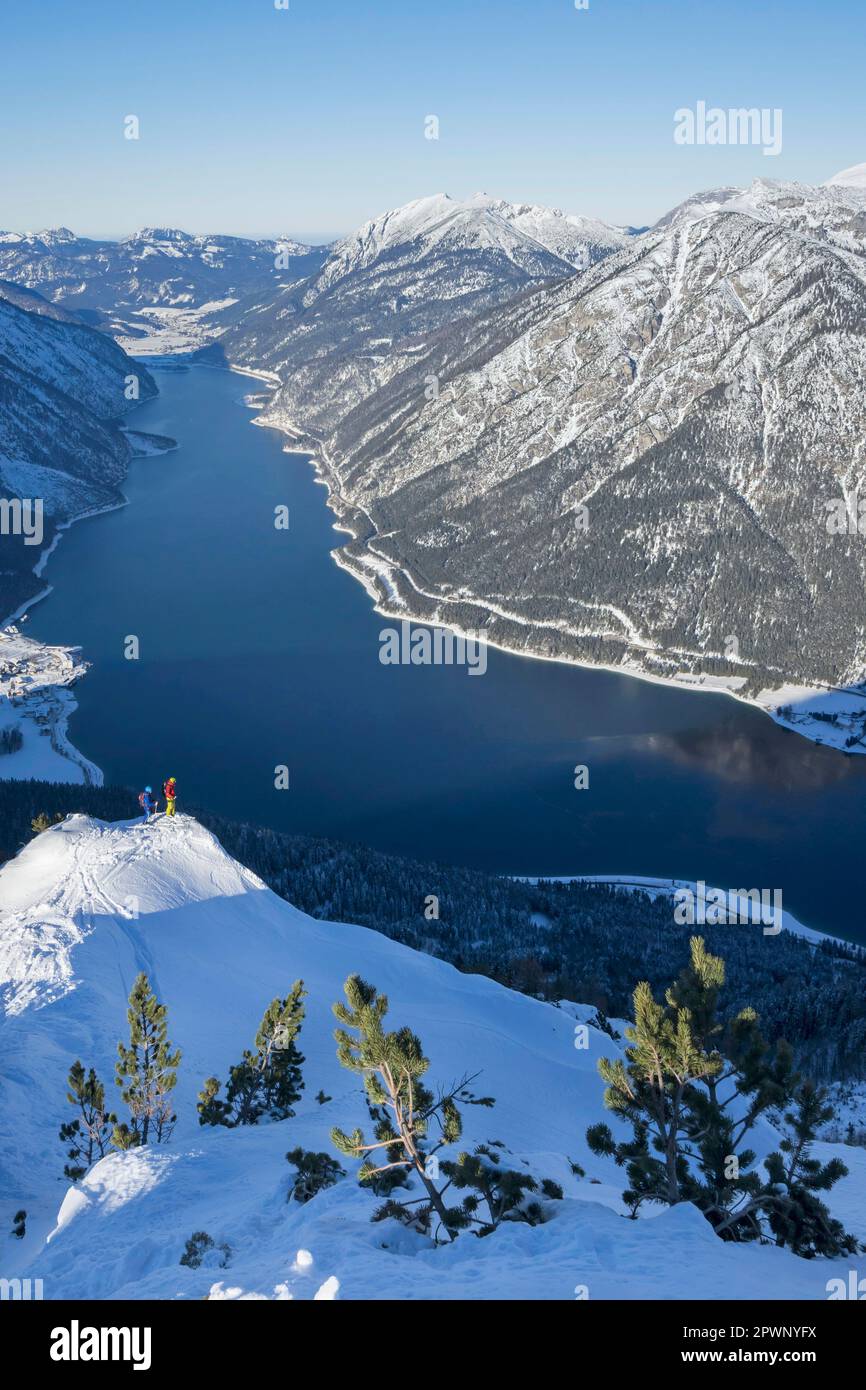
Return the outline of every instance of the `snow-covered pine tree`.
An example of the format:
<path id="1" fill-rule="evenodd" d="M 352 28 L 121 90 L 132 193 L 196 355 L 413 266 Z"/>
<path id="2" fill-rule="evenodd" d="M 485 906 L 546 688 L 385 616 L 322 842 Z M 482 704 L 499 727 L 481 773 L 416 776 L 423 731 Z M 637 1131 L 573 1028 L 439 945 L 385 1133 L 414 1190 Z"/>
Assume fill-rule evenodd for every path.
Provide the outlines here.
<path id="1" fill-rule="evenodd" d="M 643 1200 L 669 1204 L 689 1200 L 699 1207 L 722 1238 L 735 1241 L 774 1238 L 803 1255 L 838 1255 L 855 1251 L 858 1245 L 815 1194 L 832 1186 L 847 1170 L 839 1158 L 823 1165 L 808 1152 L 819 1128 L 834 1116 L 824 1091 L 795 1074 L 791 1050 L 782 1040 L 771 1050 L 760 1032 L 756 1011 L 746 1007 L 725 1025 L 718 1019 L 719 994 L 725 982 L 724 960 L 707 953 L 702 937 L 691 938 L 691 962 L 667 991 L 665 1007 L 655 1002 L 648 985 L 639 985 L 634 996 L 636 1025 L 627 1030 L 626 1062 L 601 1060 L 598 1070 L 608 1083 L 604 1104 L 632 1124 L 632 1139 L 616 1142 L 608 1125 L 596 1124 L 586 1131 L 591 1151 L 608 1155 L 626 1167 L 631 1187 L 622 1195 L 634 1214 Z M 794 1106 L 783 1115 L 789 1132 L 765 1162 L 767 1180 L 754 1170 L 755 1154 L 744 1142 L 759 1117 L 784 1105 Z"/>
<path id="2" fill-rule="evenodd" d="M 104 1157 L 110 1146 L 113 1128 L 117 1121 L 117 1115 L 108 1112 L 105 1103 L 105 1090 L 92 1067 L 87 1074 L 80 1060 L 76 1060 L 69 1071 L 67 1101 L 78 1108 L 77 1118 L 61 1126 L 59 1136 L 62 1143 L 67 1146 L 66 1155 L 69 1161 L 64 1167 L 64 1175 L 74 1182 L 84 1176 L 97 1159 Z"/>
<path id="3" fill-rule="evenodd" d="M 793 1107 L 784 1114 L 786 1133 L 777 1150 L 765 1160 L 768 1181 L 758 1200 L 766 1214 L 768 1224 L 778 1246 L 787 1246 L 797 1254 L 809 1258 L 818 1255 L 830 1257 L 856 1253 L 863 1248 L 830 1213 L 817 1194 L 826 1191 L 849 1172 L 846 1165 L 837 1157 L 824 1164 L 812 1156 L 811 1149 L 820 1127 L 832 1120 L 834 1113 L 825 1090 L 808 1079 L 796 1086 Z"/>
<path id="4" fill-rule="evenodd" d="M 131 1123 L 116 1124 L 111 1139 L 115 1147 L 125 1149 L 146 1144 L 153 1138 L 158 1144 L 169 1138 L 177 1118 L 171 1104 L 171 1094 L 176 1084 L 181 1052 L 173 1050 L 167 1036 L 167 1008 L 157 1000 L 146 974 L 142 972 L 137 976 L 130 993 L 127 1015 L 130 1029 L 130 1044 L 119 1043 L 116 1067 L 116 1082 L 130 1111 Z"/>
<path id="5" fill-rule="evenodd" d="M 665 1007 L 654 999 L 650 985 L 644 981 L 637 985 L 633 997 L 635 1024 L 626 1029 L 626 1060 L 601 1058 L 597 1069 L 607 1085 L 604 1098 L 605 1107 L 632 1125 L 633 1139 L 616 1141 L 608 1125 L 601 1123 L 591 1126 L 585 1136 L 593 1153 L 609 1155 L 626 1168 L 630 1186 L 622 1195 L 633 1216 L 645 1200 L 672 1205 L 690 1196 L 693 1186 L 684 1154 L 690 1088 L 696 1080 L 711 1077 L 721 1070 L 722 1060 L 717 1051 L 707 1052 L 696 1034 L 691 1010 L 674 1002 Z"/>
<path id="6" fill-rule="evenodd" d="M 300 1146 L 286 1153 L 286 1160 L 296 1168 L 296 1174 L 288 1193 L 288 1200 L 293 1199 L 303 1204 L 311 1200 L 317 1193 L 334 1185 L 346 1173 L 328 1153 L 306 1151 Z"/>
<path id="7" fill-rule="evenodd" d="M 200 1124 L 234 1126 L 256 1124 L 263 1115 L 278 1121 L 292 1117 L 303 1088 L 302 1066 L 305 1059 L 298 1048 L 297 1040 L 305 1015 L 303 981 L 297 980 L 285 999 L 275 998 L 266 1010 L 256 1035 L 254 1051 L 246 1050 L 240 1062 L 231 1067 L 224 1101 L 219 1095 L 220 1083 L 217 1077 L 209 1077 L 200 1093 L 197 1106 Z"/>
<path id="8" fill-rule="evenodd" d="M 502 1166 L 499 1150 L 503 1147 L 499 1140 L 477 1146 L 472 1154 L 462 1151 L 456 1161 L 443 1160 L 439 1168 L 456 1190 L 467 1192 L 460 1207 L 468 1223 L 479 1237 L 491 1234 L 503 1221 L 520 1222 L 533 1226 L 544 1223 L 546 1208 L 535 1194 L 552 1200 L 562 1200 L 562 1187 L 547 1177 L 539 1181 L 530 1175 Z"/>
<path id="9" fill-rule="evenodd" d="M 349 1135 L 337 1128 L 331 1130 L 332 1143 L 345 1156 L 365 1159 L 357 1176 L 364 1183 L 396 1169 L 417 1177 L 427 1197 L 397 1201 L 391 1198 L 374 1213 L 374 1220 L 392 1216 L 425 1231 L 431 1228 L 434 1215 L 439 1222 L 434 1239 L 442 1229 L 451 1241 L 469 1220 L 461 1208 L 448 1208 L 436 1180 L 439 1149 L 458 1140 L 462 1133 L 462 1120 L 456 1102 L 493 1105 L 492 1098 L 477 1099 L 466 1090 L 470 1076 L 437 1097 L 422 1081 L 430 1066 L 418 1037 L 407 1026 L 386 1034 L 382 1024 L 388 1009 L 388 999 L 357 975 L 350 976 L 344 986 L 346 1001 L 333 1004 L 333 1012 L 343 1027 L 335 1029 L 338 1059 L 344 1067 L 362 1075 L 369 1107 L 382 1115 L 377 1130 L 383 1137 L 368 1141 L 359 1128 Z M 439 1137 L 433 1142 L 431 1133 L 434 1124 L 439 1124 Z"/>

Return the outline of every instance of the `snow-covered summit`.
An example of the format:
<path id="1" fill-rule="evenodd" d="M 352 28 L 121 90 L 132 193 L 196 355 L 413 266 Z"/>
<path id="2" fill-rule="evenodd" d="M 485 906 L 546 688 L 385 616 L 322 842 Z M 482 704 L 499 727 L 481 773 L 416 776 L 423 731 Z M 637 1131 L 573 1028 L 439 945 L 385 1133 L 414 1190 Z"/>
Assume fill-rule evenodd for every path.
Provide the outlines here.
<path id="1" fill-rule="evenodd" d="M 3 1277 L 42 1277 L 46 1298 L 259 1297 L 528 1298 L 572 1299 L 577 1285 L 599 1297 L 826 1297 L 826 1283 L 846 1262 L 801 1261 L 785 1251 L 724 1245 L 694 1208 L 685 1205 L 643 1222 L 622 1219 L 620 1171 L 587 1153 L 584 1128 L 603 1114 L 596 1062 L 619 1044 L 591 1026 L 586 1049 L 575 1046 L 575 1025 L 593 1013 L 582 1006 L 552 1007 L 455 969 L 363 928 L 313 920 L 275 896 L 191 818 L 111 825 L 76 815 L 37 838 L 0 871 L 0 976 L 4 1009 L 0 1037 L 5 1072 L 0 1175 L 4 1205 L 28 1210 L 26 1238 L 5 1243 Z M 465 1145 L 496 1137 L 506 1144 L 508 1165 L 561 1182 L 566 1194 L 549 1223 L 535 1229 L 513 1224 L 482 1241 L 462 1235 L 452 1248 L 438 1248 L 391 1222 L 370 1224 L 377 1199 L 357 1185 L 353 1172 L 305 1205 L 286 1202 L 291 1173 L 284 1154 L 295 1146 L 332 1153 L 328 1130 L 367 1121 L 359 1080 L 338 1066 L 330 1006 L 355 970 L 390 996 L 389 1024 L 416 1029 L 431 1060 L 431 1079 L 446 1085 L 469 1071 L 480 1071 L 477 1093 L 496 1097 L 495 1109 L 467 1108 Z M 169 1037 L 183 1052 L 176 1096 L 179 1121 L 170 1143 L 107 1156 L 75 1187 L 67 1187 L 57 1129 L 72 1113 L 65 1100 L 66 1074 L 75 1057 L 95 1068 L 111 1090 L 116 1041 L 126 1033 L 126 996 L 139 971 L 145 971 L 169 1012 Z M 205 1077 L 225 1072 L 251 1042 L 265 1006 L 299 977 L 306 983 L 308 1012 L 300 1037 L 306 1088 L 294 1119 L 232 1131 L 198 1126 L 194 1099 Z M 179 1265 L 187 1237 L 202 1230 L 231 1249 L 228 1267 Z M 858 1202 L 856 1174 L 833 1190 L 834 1207 L 853 1226 Z M 766 1127 L 756 1141 L 769 1149 L 776 1137 Z M 570 1158 L 587 1169 L 583 1180 L 571 1173 Z"/>
<path id="2" fill-rule="evenodd" d="M 849 167 L 839 172 L 826 181 L 826 186 L 836 186 L 866 189 L 866 162 Z"/>
<path id="3" fill-rule="evenodd" d="M 133 242 L 150 242 L 154 243 L 163 242 L 186 244 L 194 243 L 197 237 L 179 228 L 145 227 L 121 239 L 122 244 L 127 244 Z"/>
<path id="4" fill-rule="evenodd" d="M 569 216 L 558 210 L 529 204 L 513 204 L 482 192 L 465 199 L 455 199 L 446 193 L 436 193 L 382 213 L 336 244 L 320 278 L 328 286 L 349 273 L 370 264 L 387 250 L 408 243 L 415 243 L 418 257 L 441 246 L 444 241 L 455 250 L 498 250 L 519 264 L 535 269 L 539 252 L 551 254 L 580 269 L 603 254 L 627 243 L 628 233 L 594 219 Z"/>
<path id="5" fill-rule="evenodd" d="M 858 171 L 866 170 L 866 165 L 845 171 L 820 186 L 797 181 L 755 178 L 749 187 L 722 187 L 695 193 L 662 217 L 656 225 L 656 229 L 665 230 L 712 218 L 719 213 L 741 214 L 765 223 L 785 227 L 842 250 L 854 252 L 859 256 L 866 254 L 866 177 L 858 176 Z"/>
<path id="6" fill-rule="evenodd" d="M 41 230 L 34 235 L 47 246 L 60 245 L 72 243 L 78 239 L 75 233 L 65 226 L 61 226 Z"/>

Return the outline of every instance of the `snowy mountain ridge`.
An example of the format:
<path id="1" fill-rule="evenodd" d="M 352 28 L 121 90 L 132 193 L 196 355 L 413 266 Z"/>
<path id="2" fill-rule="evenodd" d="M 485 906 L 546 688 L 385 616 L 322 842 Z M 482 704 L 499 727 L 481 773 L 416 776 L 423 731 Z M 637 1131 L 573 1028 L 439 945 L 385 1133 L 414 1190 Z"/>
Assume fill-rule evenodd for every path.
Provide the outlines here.
<path id="1" fill-rule="evenodd" d="M 498 310 L 530 290 L 571 277 L 635 240 L 629 232 L 586 218 L 568 217 L 557 210 L 507 202 L 482 193 L 461 201 L 441 192 L 383 213 L 334 246 L 321 269 L 298 284 L 289 285 L 277 295 L 240 303 L 222 316 L 225 327 L 209 359 L 275 375 L 284 383 L 271 409 L 277 414 L 284 394 L 300 427 L 325 432 L 340 418 L 416 364 L 430 335 L 449 331 L 472 318 Z"/>
<path id="2" fill-rule="evenodd" d="M 413 201 L 369 220 L 354 234 L 337 243 L 322 271 L 321 283 L 325 288 L 351 271 L 362 268 L 391 248 L 404 243 L 418 243 L 417 256 L 422 258 L 447 238 L 452 248 L 499 249 L 518 263 L 533 264 L 532 244 L 563 259 L 575 268 L 583 268 L 592 261 L 591 248 L 618 249 L 628 241 L 627 232 L 593 219 L 565 215 L 561 210 L 526 204 L 515 204 L 481 193 L 460 201 L 442 192 Z"/>
<path id="3" fill-rule="evenodd" d="M 866 745 L 866 641 L 861 602 L 866 564 L 855 524 L 832 524 L 833 510 L 849 512 L 862 487 L 863 322 L 866 317 L 866 193 L 760 179 L 747 191 L 729 188 L 701 194 L 583 270 L 521 281 L 489 253 L 420 254 L 418 237 L 380 251 L 362 267 L 339 274 L 332 262 L 262 317 L 224 336 L 219 345 L 230 362 L 275 373 L 281 381 L 259 418 L 315 450 L 333 509 L 353 538 L 333 554 L 370 592 L 381 612 L 469 631 L 482 627 L 497 646 L 551 659 L 575 660 L 739 695 L 812 737 L 860 752 Z M 461 296 L 460 272 L 479 257 L 492 282 L 483 295 Z M 420 245 L 464 214 L 436 222 L 442 203 L 435 199 L 411 213 L 429 227 Z"/>
<path id="4" fill-rule="evenodd" d="M 0 962 L 4 1127 L 0 1148 L 0 1186 L 5 1207 L 28 1210 L 26 1238 L 4 1243 L 2 1276 L 42 1278 L 45 1298 L 512 1298 L 543 1299 L 669 1297 L 826 1298 L 829 1278 L 847 1278 L 847 1261 L 803 1260 L 776 1248 L 726 1245 L 688 1203 L 636 1222 L 622 1218 L 622 1172 L 587 1150 L 584 1128 L 604 1115 L 597 1059 L 617 1055 L 618 1043 L 589 1023 L 594 1011 L 575 1004 L 555 1008 L 453 968 L 363 928 L 310 919 L 271 893 L 191 818 L 108 824 L 75 815 L 38 837 L 0 871 Z M 496 1107 L 465 1109 L 465 1147 L 493 1137 L 505 1143 L 508 1165 L 561 1183 L 565 1194 L 541 1227 L 507 1224 L 483 1241 L 467 1234 L 441 1248 L 393 1222 L 370 1223 L 377 1199 L 355 1182 L 353 1162 L 342 1160 L 347 1175 L 304 1205 L 287 1200 L 292 1174 L 285 1152 L 297 1146 L 334 1155 L 328 1132 L 367 1121 L 359 1079 L 337 1064 L 331 1007 L 352 971 L 390 996 L 389 1027 L 407 1024 L 418 1033 L 431 1060 L 431 1079 L 446 1086 L 468 1071 L 480 1071 L 479 1093 L 495 1097 Z M 168 1012 L 169 1038 L 182 1052 L 176 1099 L 179 1121 L 170 1143 L 106 1156 L 79 1184 L 67 1186 L 57 1129 L 72 1113 L 65 1100 L 66 1074 L 75 1057 L 96 1068 L 110 1093 L 117 1040 L 125 1035 L 126 996 L 138 972 L 145 971 Z M 294 1119 L 233 1130 L 198 1126 L 194 1098 L 207 1075 L 223 1075 L 252 1039 L 266 1004 L 301 977 L 309 994 L 300 1038 L 306 1088 Z M 830 1193 L 832 1209 L 854 1230 L 866 1235 L 862 1189 L 866 1153 L 844 1149 L 852 1173 Z M 179 1265 L 186 1239 L 195 1231 L 207 1231 L 218 1246 L 198 1270 Z M 769 1152 L 779 1137 L 767 1124 L 757 1130 L 756 1148 Z M 578 1022 L 587 1022 L 587 1047 L 575 1044 Z M 571 1159 L 587 1170 L 583 1179 L 572 1173 Z"/>
<path id="5" fill-rule="evenodd" d="M 224 306 L 258 292 L 273 295 L 281 284 L 299 279 L 321 266 L 328 248 L 309 246 L 287 237 L 253 239 L 228 235 L 189 233 L 179 228 L 145 227 L 117 241 L 80 237 L 63 227 L 35 233 L 0 233 L 0 276 L 44 295 L 47 299 L 111 333 L 125 348 L 154 355 L 194 347 L 207 340 L 211 317 Z M 186 315 L 182 324 L 161 321 L 160 315 L 177 316 Z"/>

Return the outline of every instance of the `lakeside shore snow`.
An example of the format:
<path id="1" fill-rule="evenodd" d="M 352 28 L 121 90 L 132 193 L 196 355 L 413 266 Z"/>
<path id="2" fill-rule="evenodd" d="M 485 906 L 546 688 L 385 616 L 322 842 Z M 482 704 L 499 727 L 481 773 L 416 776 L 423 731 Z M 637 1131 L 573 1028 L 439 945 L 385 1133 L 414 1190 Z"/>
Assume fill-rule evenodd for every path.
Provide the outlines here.
<path id="1" fill-rule="evenodd" d="M 547 629 L 555 634 L 568 632 L 562 622 L 531 623 L 503 606 L 459 589 L 452 597 L 424 589 L 410 568 L 379 552 L 374 544 L 378 531 L 369 514 L 342 494 L 340 473 L 321 441 L 312 437 L 281 413 L 268 411 L 267 404 L 251 423 L 278 431 L 287 437 L 286 452 L 305 454 L 327 491 L 327 504 L 337 517 L 333 528 L 349 535 L 364 551 L 354 555 L 341 546 L 330 552 L 336 564 L 359 582 L 372 600 L 375 613 L 391 619 L 403 619 L 423 625 L 445 627 L 461 638 L 476 637 L 480 628 L 456 621 L 447 611 L 449 603 L 478 610 L 480 619 L 491 612 L 527 635 Z M 649 671 L 632 660 L 614 664 L 582 659 L 571 655 L 552 655 L 531 646 L 488 637 L 486 645 L 511 655 L 608 672 L 676 689 L 727 695 L 769 716 L 776 724 L 815 743 L 852 755 L 866 755 L 866 687 L 846 689 L 783 682 L 779 687 L 762 689 L 756 696 L 743 693 L 746 677 L 677 672 L 670 675 Z M 647 657 L 671 658 L 672 654 L 647 645 Z"/>
<path id="2" fill-rule="evenodd" d="M 78 647 L 50 646 L 25 637 L 15 626 L 0 631 L 0 728 L 17 729 L 22 737 L 21 748 L 2 757 L 0 776 L 4 780 L 38 780 L 103 785 L 103 772 L 80 753 L 69 740 L 67 733 L 69 718 L 78 706 L 70 689 L 89 669 Z"/>

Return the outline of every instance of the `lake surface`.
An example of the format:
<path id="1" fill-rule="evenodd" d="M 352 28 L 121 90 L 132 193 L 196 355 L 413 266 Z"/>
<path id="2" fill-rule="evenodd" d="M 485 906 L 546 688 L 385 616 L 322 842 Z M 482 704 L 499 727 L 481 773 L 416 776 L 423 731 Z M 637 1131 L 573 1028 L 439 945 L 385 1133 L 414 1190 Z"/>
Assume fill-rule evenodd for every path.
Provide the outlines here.
<path id="1" fill-rule="evenodd" d="M 258 384 L 230 372 L 200 368 L 156 372 L 161 395 L 135 412 L 132 427 L 172 435 L 182 447 L 169 455 L 133 462 L 126 490 L 129 506 L 78 524 L 66 533 L 45 572 L 55 591 L 34 609 L 24 631 L 49 642 L 80 644 L 93 669 L 79 686 L 70 737 L 113 783 L 159 787 L 170 773 L 178 778 L 180 808 L 186 801 L 278 829 L 357 840 L 400 854 L 524 874 L 623 873 L 699 878 L 728 887 L 782 888 L 785 907 L 813 926 L 866 942 L 861 873 L 866 858 L 866 762 L 812 744 L 726 696 L 682 692 L 617 675 L 490 652 L 483 677 L 460 667 L 385 666 L 379 662 L 379 633 L 392 623 L 376 614 L 365 592 L 328 554 L 342 540 L 308 459 L 284 453 L 282 435 L 252 426 L 242 398 Z M 589 767 L 589 789 L 574 789 L 575 765 Z M 274 528 L 274 508 L 289 506 L 289 530 Z M 289 790 L 273 785 L 277 765 L 289 767 Z M 124 641 L 139 638 L 140 659 L 124 659 Z"/>

